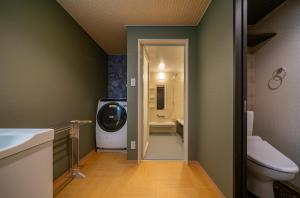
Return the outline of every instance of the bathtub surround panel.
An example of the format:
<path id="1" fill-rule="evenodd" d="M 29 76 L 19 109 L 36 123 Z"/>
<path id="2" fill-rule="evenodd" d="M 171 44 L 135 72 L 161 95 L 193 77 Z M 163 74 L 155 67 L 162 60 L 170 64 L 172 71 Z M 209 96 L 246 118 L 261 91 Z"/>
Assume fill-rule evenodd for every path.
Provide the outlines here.
<path id="1" fill-rule="evenodd" d="M 255 101 L 254 110 L 255 114 L 254 123 L 254 135 L 260 136 L 293 161 L 300 167 L 300 135 L 299 131 L 300 125 L 300 96 L 299 92 L 300 66 L 300 37 L 299 39 L 300 32 L 300 2 L 297 0 L 288 0 L 278 8 L 265 18 L 249 29 L 250 33 L 269 32 L 275 32 L 278 34 L 268 42 L 254 54 L 255 58 L 254 61 L 255 73 L 254 77 L 255 85 Z M 280 67 L 285 67 L 287 71 L 287 75 L 279 89 L 272 91 L 268 89 L 267 84 L 274 70 Z M 298 187 L 300 187 L 300 174 L 291 182 Z"/>
<path id="2" fill-rule="evenodd" d="M 174 122 L 178 119 L 184 119 L 184 73 L 182 72 L 177 73 L 173 72 L 165 72 L 165 80 L 159 80 L 158 78 L 159 72 L 150 72 L 149 79 L 149 121 L 152 122 L 170 122 L 170 121 Z M 161 86 L 165 86 L 165 92 L 166 98 L 165 103 L 165 108 L 162 110 L 157 110 L 156 106 L 157 102 L 157 89 L 156 91 L 157 86 Z M 156 67 L 152 65 L 150 60 L 150 66 Z"/>
<path id="3" fill-rule="evenodd" d="M 0 185 L 1 197 L 7 197 L 15 198 L 19 197 L 38 198 L 42 196 L 44 198 L 53 198 L 53 157 L 53 146 L 52 142 L 42 142 L 40 144 L 4 158 L 0 160 L 0 178 L 1 176 Z M 38 161 L 38 167 L 36 164 Z"/>
<path id="4" fill-rule="evenodd" d="M 108 97 L 111 98 L 126 98 L 127 96 L 127 56 L 125 55 L 109 55 L 108 58 Z"/>
<path id="5" fill-rule="evenodd" d="M 233 33 L 234 26 L 233 21 L 234 5 L 233 1 L 213 0 L 199 25 L 197 33 L 198 41 L 198 50 L 197 55 L 198 59 L 197 82 L 197 87 L 193 91 L 198 99 L 197 104 L 194 108 L 197 108 L 197 113 L 195 117 L 197 118 L 197 159 L 224 194 L 226 198 L 233 197 L 233 131 L 234 79 L 234 71 L 233 52 L 234 48 Z"/>
<path id="6" fill-rule="evenodd" d="M 0 96 L 1 100 L 0 107 L 0 128 L 7 128 L 40 128 L 51 127 L 65 124 L 74 119 L 88 119 L 93 120 L 93 124 L 81 127 L 81 146 L 80 155 L 83 156 L 95 148 L 95 117 L 98 98 L 107 96 L 107 55 L 66 12 L 56 1 L 29 0 L 25 1 L 11 0 L 1 0 L 0 5 L 0 66 Z M 54 178 L 63 173 L 68 166 L 66 139 L 54 147 Z"/>

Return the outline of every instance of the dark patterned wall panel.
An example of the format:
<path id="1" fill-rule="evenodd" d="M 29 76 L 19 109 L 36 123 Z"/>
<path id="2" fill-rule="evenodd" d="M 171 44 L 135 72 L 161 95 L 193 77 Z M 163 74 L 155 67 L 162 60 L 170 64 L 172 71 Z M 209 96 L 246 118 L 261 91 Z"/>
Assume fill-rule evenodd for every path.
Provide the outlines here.
<path id="1" fill-rule="evenodd" d="M 111 98 L 127 98 L 127 86 L 126 88 L 127 80 L 127 56 L 125 55 L 109 55 L 108 58 L 108 97 Z"/>

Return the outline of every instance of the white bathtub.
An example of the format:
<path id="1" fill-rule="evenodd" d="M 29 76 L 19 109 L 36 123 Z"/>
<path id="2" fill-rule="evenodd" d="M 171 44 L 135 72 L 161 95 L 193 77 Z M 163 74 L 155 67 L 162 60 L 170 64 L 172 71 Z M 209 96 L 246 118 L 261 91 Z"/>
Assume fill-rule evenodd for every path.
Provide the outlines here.
<path id="1" fill-rule="evenodd" d="M 0 197 L 33 198 L 53 198 L 53 149 L 54 129 L 0 129 Z"/>
<path id="2" fill-rule="evenodd" d="M 171 121 L 165 121 L 163 122 L 149 122 L 149 128 L 150 133 L 175 133 L 176 131 L 176 126 L 175 122 Z"/>

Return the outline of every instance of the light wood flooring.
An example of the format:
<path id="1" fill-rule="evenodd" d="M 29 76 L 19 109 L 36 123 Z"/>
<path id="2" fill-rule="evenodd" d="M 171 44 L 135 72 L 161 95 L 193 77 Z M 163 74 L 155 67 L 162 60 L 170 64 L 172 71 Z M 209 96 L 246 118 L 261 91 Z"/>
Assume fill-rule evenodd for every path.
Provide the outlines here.
<path id="1" fill-rule="evenodd" d="M 138 166 L 136 161 L 126 161 L 126 154 L 122 153 L 94 153 L 83 163 L 82 172 L 88 176 L 84 179 L 74 179 L 60 192 L 56 196 L 56 198 L 199 198 L 213 198 L 222 197 L 218 190 L 208 177 L 204 170 L 196 163 L 187 164 L 181 161 L 143 161 Z"/>

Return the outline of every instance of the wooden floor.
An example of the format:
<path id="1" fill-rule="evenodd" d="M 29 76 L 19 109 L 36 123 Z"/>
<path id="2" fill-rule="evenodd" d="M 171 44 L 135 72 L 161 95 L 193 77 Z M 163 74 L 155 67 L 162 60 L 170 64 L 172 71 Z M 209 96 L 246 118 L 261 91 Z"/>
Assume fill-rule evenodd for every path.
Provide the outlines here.
<path id="1" fill-rule="evenodd" d="M 93 153 L 89 159 L 85 161 L 82 171 L 87 177 L 84 179 L 75 179 L 65 187 L 62 191 L 57 194 L 56 198 L 142 198 L 212 198 L 221 197 L 214 185 L 200 166 L 196 163 L 192 163 L 188 165 L 180 161 L 144 161 L 139 165 L 135 162 L 126 160 L 126 154 L 118 153 Z"/>

